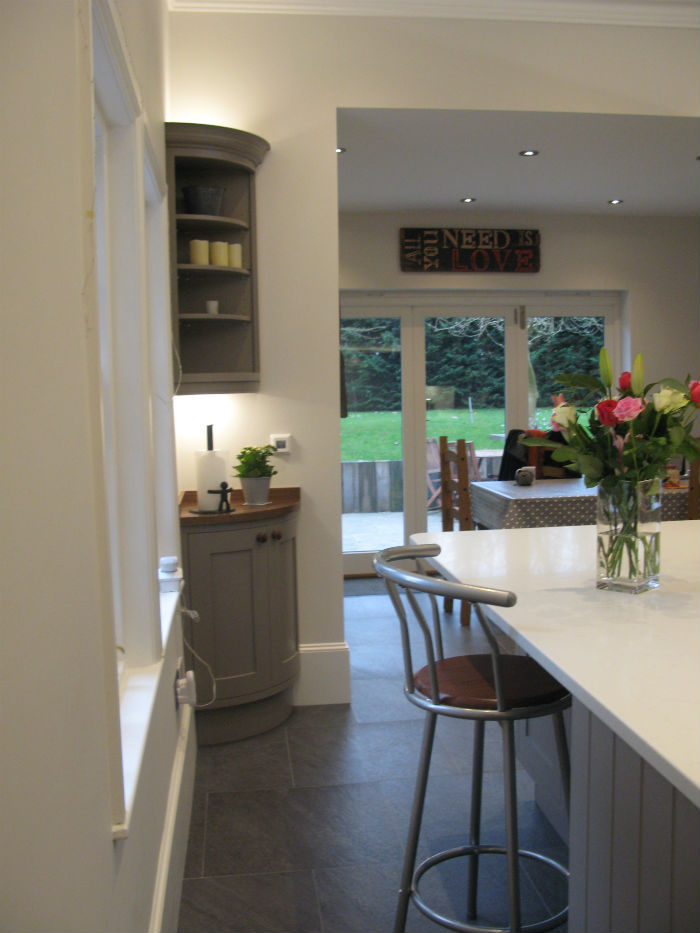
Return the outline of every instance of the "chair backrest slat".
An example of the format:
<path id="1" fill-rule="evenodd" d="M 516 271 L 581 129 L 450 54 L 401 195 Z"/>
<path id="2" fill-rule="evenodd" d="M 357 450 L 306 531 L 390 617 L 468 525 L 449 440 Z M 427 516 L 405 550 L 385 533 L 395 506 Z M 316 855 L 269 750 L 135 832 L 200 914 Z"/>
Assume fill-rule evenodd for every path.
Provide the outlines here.
<path id="1" fill-rule="evenodd" d="M 441 487 L 442 531 L 459 530 L 472 530 L 474 526 L 472 516 L 469 484 L 471 480 L 478 480 L 480 476 L 473 442 L 460 439 L 453 443 L 448 442 L 446 435 L 439 438 Z"/>

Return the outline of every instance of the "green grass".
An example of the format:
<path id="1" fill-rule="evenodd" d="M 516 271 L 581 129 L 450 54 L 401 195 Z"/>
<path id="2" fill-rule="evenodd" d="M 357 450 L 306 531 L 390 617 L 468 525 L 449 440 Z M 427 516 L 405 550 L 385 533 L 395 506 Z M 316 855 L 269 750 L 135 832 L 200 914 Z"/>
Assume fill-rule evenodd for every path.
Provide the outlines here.
<path id="1" fill-rule="evenodd" d="M 402 459 L 401 433 L 401 412 L 355 412 L 341 420 L 341 453 L 343 462 L 364 460 L 373 461 Z M 499 448 L 503 443 L 490 437 L 491 434 L 503 434 L 505 430 L 504 409 L 490 409 L 474 410 L 471 417 L 468 410 L 448 409 L 427 412 L 426 437 L 439 437 L 445 434 L 451 441 L 461 437 L 474 441 L 476 449 Z M 548 425 L 551 408 L 538 409 L 538 424 L 544 428 Z"/>

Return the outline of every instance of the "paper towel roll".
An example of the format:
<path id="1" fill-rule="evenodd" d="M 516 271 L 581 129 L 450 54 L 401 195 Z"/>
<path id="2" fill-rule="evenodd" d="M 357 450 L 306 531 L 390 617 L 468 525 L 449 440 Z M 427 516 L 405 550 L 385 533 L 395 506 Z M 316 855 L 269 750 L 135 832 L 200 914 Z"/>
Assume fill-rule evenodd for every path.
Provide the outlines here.
<path id="1" fill-rule="evenodd" d="M 203 451 L 196 451 L 197 501 L 199 511 L 217 511 L 221 500 L 220 494 L 212 494 L 207 491 L 219 488 L 221 483 L 227 481 L 226 468 L 226 459 L 222 450 Z"/>

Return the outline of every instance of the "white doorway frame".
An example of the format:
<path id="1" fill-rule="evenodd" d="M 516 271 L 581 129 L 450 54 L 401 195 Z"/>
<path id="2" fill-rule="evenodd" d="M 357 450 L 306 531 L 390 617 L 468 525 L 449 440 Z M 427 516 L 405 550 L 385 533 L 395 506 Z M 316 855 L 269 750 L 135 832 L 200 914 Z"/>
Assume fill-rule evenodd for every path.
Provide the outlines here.
<path id="1" fill-rule="evenodd" d="M 622 311 L 626 299 L 622 293 L 610 291 L 462 291 L 454 290 L 388 291 L 363 291 L 341 290 L 340 295 L 340 317 L 398 317 L 401 322 L 402 436 L 404 471 L 404 524 L 405 540 L 413 533 L 427 530 L 425 499 L 426 456 L 425 429 L 425 318 L 433 316 L 504 316 L 506 328 L 505 391 L 505 429 L 529 422 L 527 392 L 520 391 L 527 383 L 527 317 L 596 315 L 605 319 L 605 344 L 610 354 L 613 371 L 620 371 L 623 359 L 622 338 Z M 344 572 L 346 576 L 372 574 L 371 551 L 343 554 Z"/>

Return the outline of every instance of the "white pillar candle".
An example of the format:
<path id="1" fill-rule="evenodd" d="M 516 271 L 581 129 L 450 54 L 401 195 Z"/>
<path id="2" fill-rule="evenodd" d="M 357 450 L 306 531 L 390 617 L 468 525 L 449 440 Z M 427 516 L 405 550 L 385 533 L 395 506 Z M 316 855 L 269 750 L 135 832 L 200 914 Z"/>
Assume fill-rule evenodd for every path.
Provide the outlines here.
<path id="1" fill-rule="evenodd" d="M 220 488 L 221 483 L 227 481 L 226 468 L 226 459 L 223 450 L 217 449 L 213 450 L 204 450 L 196 451 L 197 499 L 197 507 L 199 511 L 210 512 L 217 511 L 221 500 L 220 493 L 210 493 L 209 490 Z"/>
<path id="2" fill-rule="evenodd" d="M 218 300 L 206 300 L 205 304 L 206 308 L 206 313 L 211 315 L 215 315 L 219 313 L 219 304 Z"/>
<path id="3" fill-rule="evenodd" d="M 190 261 L 192 264 L 205 265 L 209 265 L 209 241 L 196 239 L 190 241 Z"/>
<path id="4" fill-rule="evenodd" d="M 238 268 L 242 267 L 242 248 L 241 244 L 235 243 L 230 243 L 228 246 L 228 262 L 229 266 Z"/>
<path id="5" fill-rule="evenodd" d="M 210 263 L 214 265 L 223 266 L 228 266 L 228 244 L 222 241 L 214 241 L 210 243 Z"/>

